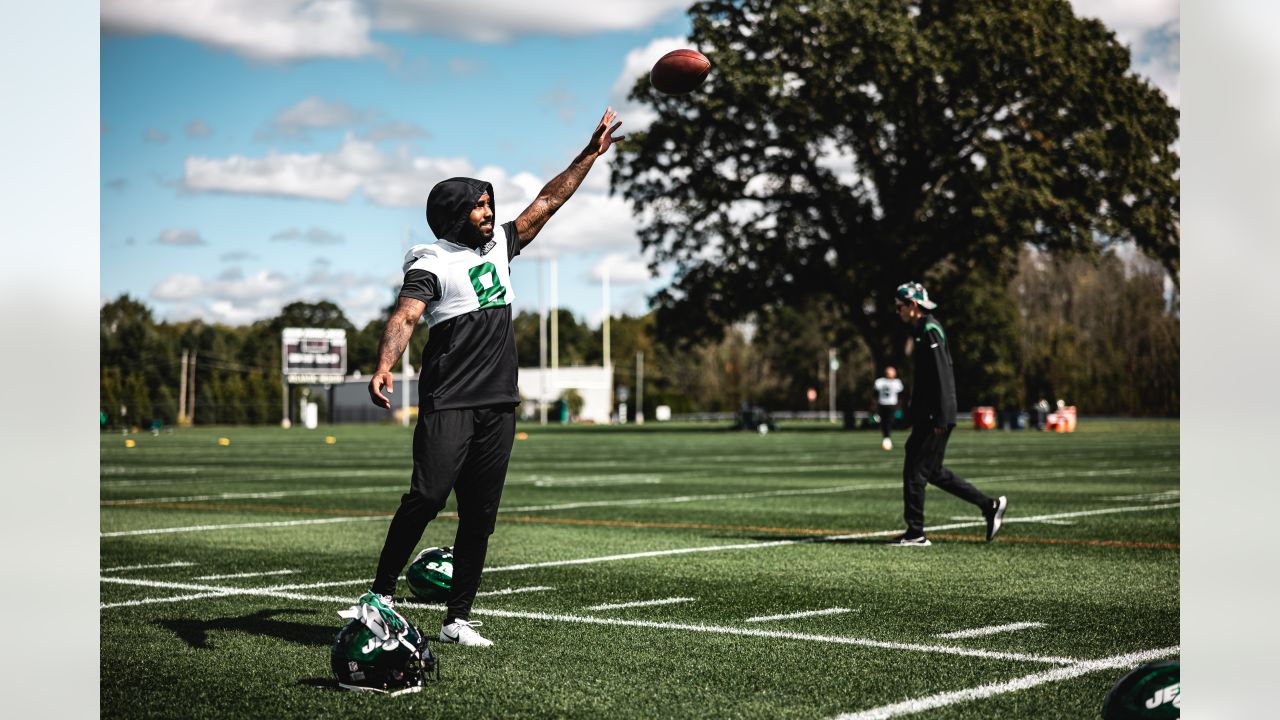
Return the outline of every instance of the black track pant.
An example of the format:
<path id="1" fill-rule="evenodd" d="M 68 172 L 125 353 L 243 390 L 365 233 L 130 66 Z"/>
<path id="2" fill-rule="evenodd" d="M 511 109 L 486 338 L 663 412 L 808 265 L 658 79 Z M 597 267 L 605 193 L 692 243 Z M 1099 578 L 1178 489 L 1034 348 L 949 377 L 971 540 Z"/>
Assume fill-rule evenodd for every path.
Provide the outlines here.
<path id="1" fill-rule="evenodd" d="M 878 413 L 880 420 L 880 427 L 884 438 L 890 438 L 892 426 L 897 408 L 896 404 L 890 405 L 880 404 L 878 408 Z"/>
<path id="2" fill-rule="evenodd" d="M 909 536 L 924 535 L 924 509 L 926 484 L 932 484 L 961 499 L 985 509 L 991 506 L 992 499 L 942 465 L 947 443 L 953 428 L 949 427 L 941 434 L 935 434 L 933 427 L 916 425 L 912 429 L 906 445 L 903 475 L 904 487 L 904 516 Z"/>
<path id="3" fill-rule="evenodd" d="M 413 438 L 414 466 L 410 491 L 403 496 L 389 527 L 372 588 L 375 593 L 393 595 L 398 578 L 430 522 L 444 506 L 451 490 L 456 493 L 459 518 L 455 540 L 452 588 L 448 602 L 448 619 L 467 619 L 477 590 L 486 556 L 489 537 L 493 532 L 515 433 L 514 407 L 504 406 L 496 408 L 440 410 L 420 415 Z"/>

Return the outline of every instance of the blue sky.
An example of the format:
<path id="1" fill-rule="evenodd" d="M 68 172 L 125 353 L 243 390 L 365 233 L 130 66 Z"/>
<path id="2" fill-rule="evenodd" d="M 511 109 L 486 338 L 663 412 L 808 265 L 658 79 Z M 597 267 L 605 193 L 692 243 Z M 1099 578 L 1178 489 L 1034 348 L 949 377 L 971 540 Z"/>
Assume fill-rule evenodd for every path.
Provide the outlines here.
<path id="1" fill-rule="evenodd" d="M 513 219 L 545 181 L 561 170 L 584 144 L 607 104 L 619 109 L 624 133 L 648 122 L 643 111 L 624 100 L 630 86 L 662 53 L 680 46 L 689 29 L 683 0 L 548 1 L 357 0 L 103 0 L 101 56 L 101 294 L 105 301 L 126 292 L 152 306 L 160 318 L 244 323 L 272 315 L 295 299 L 336 301 L 359 326 L 373 318 L 393 298 L 405 244 L 432 241 L 421 206 L 432 183 L 452 175 L 475 175 L 494 182 L 499 221 Z M 518 311 L 538 309 L 539 255 L 559 257 L 559 303 L 594 324 L 601 318 L 601 271 L 609 267 L 613 312 L 641 313 L 665 278 L 649 278 L 627 204 L 607 195 L 608 163 L 598 163 L 587 182 L 530 247 L 537 252 L 512 264 Z M 1134 66 L 1178 101 L 1178 4 L 1167 0 L 1075 1 L 1079 13 L 1103 18 L 1134 51 Z"/>

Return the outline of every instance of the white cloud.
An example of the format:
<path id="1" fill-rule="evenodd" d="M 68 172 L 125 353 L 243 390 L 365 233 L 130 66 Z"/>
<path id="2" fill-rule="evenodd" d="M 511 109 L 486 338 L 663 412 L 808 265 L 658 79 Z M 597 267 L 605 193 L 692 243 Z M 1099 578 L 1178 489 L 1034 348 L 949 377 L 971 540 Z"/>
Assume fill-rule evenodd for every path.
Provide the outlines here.
<path id="1" fill-rule="evenodd" d="M 286 138 L 307 137 L 307 131 L 311 129 L 324 129 L 354 126 L 364 122 L 372 117 L 372 113 L 356 110 L 343 101 L 329 101 L 316 96 L 310 96 L 295 104 L 282 110 L 272 119 L 267 128 L 257 133 L 257 139 Z"/>
<path id="2" fill-rule="evenodd" d="M 185 273 L 174 273 L 153 287 L 151 295 L 154 299 L 166 301 L 173 301 L 190 300 L 202 294 L 204 287 L 203 281 L 197 276 Z"/>
<path id="3" fill-rule="evenodd" d="M 313 58 L 355 58 L 386 53 L 385 49 L 370 38 L 372 22 L 361 0 L 182 0 L 103 0 L 101 4 L 101 25 L 104 31 L 125 34 L 163 34 L 175 36 L 234 52 L 256 60 L 289 61 Z"/>
<path id="4" fill-rule="evenodd" d="M 482 3 L 470 3 L 453 0 L 379 0 L 373 4 L 376 27 L 380 30 L 437 34 L 480 42 L 504 42 L 520 36 L 535 34 L 540 35 L 569 36 L 611 31 L 630 30 L 647 27 L 669 12 L 686 9 L 689 0 L 614 0 L 604 3 L 587 0 L 556 0 L 553 12 L 546 3 L 532 3 L 525 0 L 488 0 Z"/>
<path id="5" fill-rule="evenodd" d="M 1180 71 L 1179 50 L 1180 28 L 1180 5 L 1178 0 L 1126 0 L 1120 3 L 1113 0 L 1072 0 L 1076 15 L 1098 19 L 1115 32 L 1120 42 L 1131 47 L 1133 69 L 1165 92 L 1175 106 L 1180 105 Z"/>
<path id="6" fill-rule="evenodd" d="M 468 159 L 413 156 L 405 148 L 386 152 L 373 143 L 348 135 L 341 147 L 329 153 L 301 154 L 271 154 L 257 159 L 237 155 L 223 159 L 188 157 L 183 186 L 192 191 L 284 196 L 341 202 L 359 190 L 374 204 L 389 207 L 422 207 L 432 185 L 451 176 L 470 176 L 484 179 L 494 184 L 499 222 L 514 219 L 535 197 L 546 181 L 526 172 L 512 174 L 497 166 L 474 167 Z M 599 162 L 575 197 L 546 226 L 531 249 L 537 254 L 550 254 L 564 251 L 636 247 L 635 224 L 625 199 L 607 196 L 608 162 Z"/>
<path id="7" fill-rule="evenodd" d="M 173 228 L 162 231 L 155 241 L 163 245 L 186 247 L 193 246 L 206 245 L 207 243 L 196 230 L 190 229 L 184 229 Z"/>
<path id="8" fill-rule="evenodd" d="M 277 232 L 270 237 L 271 241 L 300 241 L 312 245 L 334 245 L 343 243 L 346 239 L 340 234 L 335 233 L 316 227 L 312 227 L 304 232 L 296 228 L 291 228 Z"/>
<path id="9" fill-rule="evenodd" d="M 213 134 L 213 130 L 205 123 L 199 119 L 194 119 L 185 127 L 185 133 L 188 138 L 193 139 L 207 137 Z"/>
<path id="10" fill-rule="evenodd" d="M 593 265 L 589 274 L 589 279 L 595 282 L 602 282 L 606 269 L 608 270 L 610 285 L 630 285 L 647 283 L 652 279 L 647 265 L 643 259 L 634 253 L 610 253 Z"/>
<path id="11" fill-rule="evenodd" d="M 393 121 L 376 126 L 364 133 L 363 138 L 372 142 L 380 142 L 390 140 L 407 140 L 421 138 L 431 138 L 430 134 L 417 125 L 406 122 Z"/>
<path id="12" fill-rule="evenodd" d="M 328 300 L 336 302 L 355 325 L 360 326 L 377 317 L 390 301 L 398 278 L 329 272 L 325 264 L 314 264 L 307 272 L 290 275 L 262 269 L 247 275 L 237 267 L 225 269 L 206 279 L 190 273 L 173 273 L 152 287 L 151 299 L 160 303 L 163 316 L 171 320 L 199 319 L 236 325 L 271 317 L 277 314 L 284 305 L 299 300 L 313 302 Z"/>

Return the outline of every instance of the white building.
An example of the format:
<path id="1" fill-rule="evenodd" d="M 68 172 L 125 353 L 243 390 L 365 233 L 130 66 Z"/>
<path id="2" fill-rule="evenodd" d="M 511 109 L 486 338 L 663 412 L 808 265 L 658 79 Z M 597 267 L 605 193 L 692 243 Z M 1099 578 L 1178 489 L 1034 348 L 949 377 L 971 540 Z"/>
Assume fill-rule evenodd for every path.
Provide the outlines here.
<path id="1" fill-rule="evenodd" d="M 518 379 L 519 392 L 524 401 L 523 412 L 531 412 L 537 417 L 537 403 L 541 401 L 549 405 L 560 399 L 563 392 L 573 389 L 583 398 L 583 405 L 577 420 L 605 424 L 609 422 L 612 408 L 612 391 L 610 373 L 606 368 L 599 366 L 575 367 L 553 369 L 520 368 Z M 550 422 L 558 422 L 557 418 L 548 417 Z"/>

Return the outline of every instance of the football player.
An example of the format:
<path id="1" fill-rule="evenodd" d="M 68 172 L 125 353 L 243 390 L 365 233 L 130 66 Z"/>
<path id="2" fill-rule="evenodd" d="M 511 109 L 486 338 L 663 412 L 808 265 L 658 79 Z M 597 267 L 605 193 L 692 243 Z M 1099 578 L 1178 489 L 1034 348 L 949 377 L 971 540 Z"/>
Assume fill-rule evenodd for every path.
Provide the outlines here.
<path id="1" fill-rule="evenodd" d="M 428 525 L 445 504 L 451 490 L 456 494 L 459 519 L 455 538 L 452 585 L 439 638 L 443 642 L 482 647 L 493 645 L 469 618 L 495 522 L 515 432 L 515 407 L 518 403 L 516 351 L 512 323 L 513 290 L 507 265 L 537 236 L 553 214 L 572 196 L 599 157 L 623 137 L 612 134 L 620 127 L 615 110 L 607 108 L 587 144 L 566 169 L 545 185 L 531 204 L 512 221 L 498 225 L 495 216 L 496 198 L 490 182 L 460 176 L 439 182 L 428 195 L 426 213 L 428 223 L 439 242 L 411 247 L 404 261 L 405 278 L 397 304 L 379 342 L 378 365 L 368 387 L 374 405 L 390 410 L 394 383 L 391 369 L 408 345 L 413 329 L 425 311 L 430 332 L 419 379 L 419 416 L 412 443 L 413 471 L 410 484 L 390 524 L 370 591 L 358 601 L 376 607 L 392 625 L 401 621 L 391 605 L 397 580 Z"/>
<path id="2" fill-rule="evenodd" d="M 978 507 L 982 512 L 987 524 L 986 540 L 991 541 L 1000 530 L 1007 505 L 1006 497 L 991 498 L 944 466 L 943 461 L 947 443 L 956 423 L 956 400 L 954 374 L 946 337 L 941 324 L 927 311 L 936 308 L 921 283 L 909 282 L 898 286 L 896 293 L 896 304 L 900 320 L 913 327 L 915 374 L 909 413 L 912 429 L 906 444 L 903 474 L 905 532 L 889 541 L 894 546 L 930 546 L 924 531 L 924 492 L 927 484 L 932 484 Z"/>

